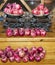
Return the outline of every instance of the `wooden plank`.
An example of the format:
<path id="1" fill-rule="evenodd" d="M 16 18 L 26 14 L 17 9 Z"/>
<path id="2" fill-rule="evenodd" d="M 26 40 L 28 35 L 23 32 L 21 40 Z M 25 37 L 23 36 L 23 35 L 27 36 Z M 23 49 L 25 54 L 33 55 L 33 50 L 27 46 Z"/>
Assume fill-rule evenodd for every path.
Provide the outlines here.
<path id="1" fill-rule="evenodd" d="M 9 64 L 12 65 L 19 65 L 17 64 L 22 65 L 31 65 L 29 64 L 36 65 L 38 63 L 38 65 L 54 65 L 55 63 L 55 42 L 0 42 L 0 49 L 3 49 L 7 47 L 7 46 L 11 46 L 14 50 L 15 49 L 19 47 L 23 47 L 21 48 L 25 47 L 30 48 L 34 46 L 38 47 L 41 46 L 46 50 L 46 55 L 44 59 L 40 62 L 36 62 L 34 61 L 35 62 L 31 62 L 23 63 L 24 62 L 18 63 L 14 62 L 12 63 L 8 61 L 8 62 L 4 64 L 9 65 Z M 3 64 L 0 60 L 0 65 L 4 65 Z"/>
<path id="2" fill-rule="evenodd" d="M 41 0 L 41 3 L 44 4 L 44 0 Z"/>
<path id="3" fill-rule="evenodd" d="M 30 13 L 31 11 L 31 9 L 28 5 L 24 0 L 20 0 L 21 2 L 26 8 Z"/>
<path id="4" fill-rule="evenodd" d="M 12 38 L 7 38 L 9 37 L 5 38 L 0 38 L 0 41 L 9 41 L 14 42 L 12 41 L 22 42 L 20 41 L 25 42 L 23 41 L 28 42 L 30 41 L 35 42 L 55 42 L 55 38 L 45 38 L 47 37 L 43 38 L 42 37 L 36 38 L 38 37 L 34 38 L 25 38 L 27 37 L 20 38 L 22 37 L 18 38 L 20 37 L 14 38 L 16 37 Z"/>
<path id="5" fill-rule="evenodd" d="M 4 0 L 4 3 L 1 4 L 0 9 L 1 10 L 4 5 L 7 1 L 8 0 Z"/>

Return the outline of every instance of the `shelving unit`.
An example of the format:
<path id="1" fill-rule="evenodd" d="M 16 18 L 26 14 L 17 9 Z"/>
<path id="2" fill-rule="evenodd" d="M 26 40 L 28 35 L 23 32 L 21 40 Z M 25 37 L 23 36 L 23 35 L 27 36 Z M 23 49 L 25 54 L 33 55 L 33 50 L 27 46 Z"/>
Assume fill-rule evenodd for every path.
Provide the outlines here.
<path id="1" fill-rule="evenodd" d="M 53 18 L 52 21 L 52 27 L 51 28 L 52 32 L 47 32 L 47 33 L 46 37 L 34 37 L 36 38 L 28 37 L 9 37 L 9 38 L 5 35 L 6 34 L 1 32 L 1 31 L 5 30 L 2 28 L 2 24 L 0 23 L 0 49 L 3 49 L 7 47 L 8 46 L 10 46 L 15 49 L 19 47 L 25 47 L 25 46 L 29 48 L 33 46 L 40 47 L 38 46 L 42 46 L 46 51 L 46 55 L 44 59 L 40 62 L 34 62 L 36 61 L 32 62 L 29 62 L 25 63 L 21 62 L 21 63 L 12 62 L 12 63 L 8 61 L 7 63 L 2 63 L 0 60 L 0 65 L 4 65 L 2 64 L 7 65 L 55 65 L 55 18 Z M 5 1 L 3 4 L 3 5 L 0 6 L 0 10 L 3 6 L 7 1 L 8 0 L 6 0 Z M 44 4 L 44 0 L 40 0 L 42 1 L 40 2 Z M 29 7 L 26 6 L 29 11 L 30 11 Z M 24 0 L 20 0 L 22 1 Z M 25 4 L 25 3 L 24 2 L 24 4 Z"/>

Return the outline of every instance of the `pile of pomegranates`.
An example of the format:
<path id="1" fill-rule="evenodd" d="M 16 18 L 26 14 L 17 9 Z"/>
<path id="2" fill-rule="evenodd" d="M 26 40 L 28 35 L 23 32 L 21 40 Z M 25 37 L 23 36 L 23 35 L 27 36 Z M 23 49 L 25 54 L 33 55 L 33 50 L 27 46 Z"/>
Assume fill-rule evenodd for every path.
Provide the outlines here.
<path id="1" fill-rule="evenodd" d="M 8 14 L 18 15 L 22 15 L 24 13 L 22 8 L 19 4 L 13 3 L 12 4 L 8 3 L 4 10 L 5 13 Z"/>
<path id="2" fill-rule="evenodd" d="M 45 4 L 39 4 L 36 8 L 32 10 L 32 14 L 36 15 L 37 16 L 41 16 L 50 14 L 49 13 L 49 9 L 48 8 L 43 5 Z"/>
<path id="3" fill-rule="evenodd" d="M 6 30 L 6 36 L 10 37 L 13 36 L 32 36 L 30 37 L 42 36 L 42 37 L 46 36 L 46 31 L 44 29 L 34 28 L 15 28 L 13 29 L 8 27 Z"/>
<path id="4" fill-rule="evenodd" d="M 32 61 L 32 63 L 35 59 L 36 62 L 40 62 L 45 56 L 46 52 L 42 47 L 35 48 L 37 47 L 32 47 L 29 49 L 26 47 L 20 48 L 20 47 L 14 50 L 15 49 L 13 49 L 9 46 L 7 47 L 3 50 L 4 49 L 0 49 L 0 57 L 1 61 L 5 63 L 9 60 L 10 62 L 14 62 L 15 61 L 19 63 L 22 61 L 25 63 L 29 61 Z"/>

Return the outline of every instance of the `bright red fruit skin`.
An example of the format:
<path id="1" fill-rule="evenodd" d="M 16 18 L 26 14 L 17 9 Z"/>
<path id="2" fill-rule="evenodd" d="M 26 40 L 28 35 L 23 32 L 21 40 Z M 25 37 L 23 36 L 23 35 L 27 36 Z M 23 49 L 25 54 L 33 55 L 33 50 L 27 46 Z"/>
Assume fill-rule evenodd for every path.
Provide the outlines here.
<path id="1" fill-rule="evenodd" d="M 16 62 L 20 63 L 21 62 L 21 58 L 16 54 L 14 54 L 15 60 Z"/>
<path id="2" fill-rule="evenodd" d="M 39 53 L 43 51 L 43 48 L 42 47 L 38 47 L 37 50 Z"/>
<path id="3" fill-rule="evenodd" d="M 23 57 L 23 62 L 25 63 L 29 61 L 28 55 L 27 55 Z"/>
<path id="4" fill-rule="evenodd" d="M 0 57 L 4 54 L 3 50 L 1 48 L 0 53 Z"/>
<path id="5" fill-rule="evenodd" d="M 12 51 L 8 51 L 7 53 L 7 57 L 12 57 L 13 55 Z"/>
<path id="6" fill-rule="evenodd" d="M 31 32 L 29 28 L 26 28 L 25 31 L 25 36 L 30 36 Z"/>
<path id="7" fill-rule="evenodd" d="M 11 4 L 9 3 L 6 5 L 8 9 L 10 8 L 11 10 Z"/>
<path id="8" fill-rule="evenodd" d="M 46 31 L 43 29 L 41 29 L 40 32 L 41 32 L 41 36 L 45 37 L 46 35 Z"/>
<path id="9" fill-rule="evenodd" d="M 42 53 L 46 54 L 46 51 L 44 50 L 43 49 Z"/>
<path id="10" fill-rule="evenodd" d="M 18 15 L 19 14 L 17 10 L 15 8 L 13 11 L 13 14 Z"/>
<path id="11" fill-rule="evenodd" d="M 34 56 L 29 56 L 29 60 L 32 61 L 34 61 Z"/>
<path id="12" fill-rule="evenodd" d="M 9 8 L 5 8 L 4 11 L 6 13 L 8 9 Z"/>
<path id="13" fill-rule="evenodd" d="M 11 47 L 11 46 L 9 46 L 4 49 L 8 52 L 9 50 L 10 52 L 12 48 Z"/>
<path id="14" fill-rule="evenodd" d="M 22 48 L 24 52 L 28 52 L 28 48 L 27 47 L 23 47 L 25 48 Z"/>
<path id="15" fill-rule="evenodd" d="M 4 64 L 5 63 L 8 61 L 8 58 L 4 55 L 2 55 L 1 60 Z"/>
<path id="16" fill-rule="evenodd" d="M 15 6 L 17 10 L 21 9 L 21 6 L 18 4 L 15 5 Z"/>
<path id="17" fill-rule="evenodd" d="M 41 58 L 42 60 L 45 56 L 45 54 L 44 53 L 40 53 L 40 55 L 39 55 Z"/>
<path id="18" fill-rule="evenodd" d="M 35 59 L 38 63 L 39 62 L 41 61 L 41 57 L 40 56 L 36 56 Z"/>
<path id="19" fill-rule="evenodd" d="M 12 62 L 14 62 L 15 58 L 14 56 L 10 57 L 9 56 L 9 61 Z"/>
<path id="20" fill-rule="evenodd" d="M 36 27 L 35 32 L 36 30 L 36 35 L 39 36 L 41 35 L 40 29 L 37 29 Z"/>
<path id="21" fill-rule="evenodd" d="M 25 35 L 25 31 L 24 28 L 19 28 L 19 36 L 24 36 Z"/>
<path id="22" fill-rule="evenodd" d="M 18 36 L 19 34 L 18 29 L 16 28 L 13 30 L 13 34 L 14 36 Z"/>
<path id="23" fill-rule="evenodd" d="M 37 9 L 33 9 L 35 10 L 32 10 L 32 13 L 35 15 L 40 15 L 40 13 Z"/>
<path id="24" fill-rule="evenodd" d="M 44 5 L 43 4 L 39 4 L 37 7 L 38 10 L 43 10 L 44 9 Z"/>
<path id="25" fill-rule="evenodd" d="M 18 52 L 23 50 L 21 48 L 17 48 L 14 52 L 17 54 L 18 54 L 20 53 Z"/>
<path id="26" fill-rule="evenodd" d="M 36 14 L 37 10 L 35 9 L 31 11 L 33 12 L 31 13 Z"/>
<path id="27" fill-rule="evenodd" d="M 36 37 L 36 33 L 35 29 L 31 29 L 31 35 L 32 37 Z"/>
<path id="28" fill-rule="evenodd" d="M 44 10 L 44 14 L 49 14 L 49 11 L 47 7 L 45 7 Z"/>
<path id="29" fill-rule="evenodd" d="M 24 13 L 22 9 L 18 10 L 18 12 L 20 15 Z"/>
<path id="30" fill-rule="evenodd" d="M 36 54 L 37 48 L 36 47 L 32 47 L 31 49 L 34 55 L 35 52 Z"/>
<path id="31" fill-rule="evenodd" d="M 9 38 L 10 37 L 14 34 L 13 33 L 11 28 L 7 28 L 6 30 L 6 34 Z"/>
<path id="32" fill-rule="evenodd" d="M 24 57 L 25 53 L 22 49 L 20 52 L 19 50 L 19 57 L 22 57 L 20 58 Z"/>
<path id="33" fill-rule="evenodd" d="M 31 56 L 34 54 L 32 50 L 30 50 L 32 49 L 28 50 L 28 55 Z"/>

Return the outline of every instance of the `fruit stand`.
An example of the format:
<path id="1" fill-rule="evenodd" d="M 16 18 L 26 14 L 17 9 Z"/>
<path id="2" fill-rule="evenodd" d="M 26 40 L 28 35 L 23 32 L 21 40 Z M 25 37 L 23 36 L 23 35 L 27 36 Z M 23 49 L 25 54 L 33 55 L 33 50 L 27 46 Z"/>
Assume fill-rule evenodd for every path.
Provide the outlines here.
<path id="1" fill-rule="evenodd" d="M 16 62 L 14 61 L 14 62 L 11 62 L 8 60 L 6 63 L 1 62 L 1 60 L 0 60 L 0 65 L 3 65 L 4 64 L 4 65 L 18 65 L 19 64 L 19 65 L 28 65 L 29 64 L 29 65 L 32 64 L 35 65 L 38 64 L 38 65 L 55 65 L 55 16 L 54 16 L 54 13 L 55 13 L 55 9 L 52 15 L 54 17 L 51 19 L 51 22 L 52 24 L 51 24 L 50 31 L 46 33 L 46 35 L 43 36 L 43 34 L 41 36 L 39 35 L 39 36 L 36 36 L 34 35 L 34 37 L 33 36 L 26 36 L 24 35 L 24 36 L 20 36 L 20 35 L 19 36 L 16 36 L 14 35 L 14 31 L 13 31 L 13 34 L 12 34 L 13 36 L 10 37 L 10 36 L 7 34 L 7 32 L 5 33 L 6 30 L 9 30 L 7 28 L 5 28 L 3 26 L 4 23 L 3 22 L 0 22 L 0 49 L 3 49 L 4 50 L 6 47 L 11 46 L 13 50 L 14 49 L 14 50 L 17 49 L 18 47 L 24 48 L 24 47 L 27 47 L 29 50 L 31 47 L 37 47 L 38 48 L 38 47 L 43 47 L 43 49 L 46 51 L 46 53 L 44 59 L 41 60 L 40 62 L 32 61 L 32 62 L 31 61 L 25 62 L 22 61 L 19 63 L 19 62 Z M 27 4 L 26 7 L 29 12 L 31 12 L 31 10 L 30 7 Z M 7 20 L 9 20 L 9 21 L 12 20 L 12 21 L 17 21 L 15 19 L 12 19 L 12 18 L 7 18 Z M 0 12 L 0 15 L 4 14 L 4 12 Z M 41 0 L 42 3 L 44 3 L 44 0 Z M 6 18 L 3 20 L 5 22 L 6 21 Z M 25 2 L 22 2 L 23 4 L 26 4 Z M 23 1 L 23 0 L 20 0 Z M 1 54 L 1 52 L 0 53 Z M 2 8 L 2 7 L 1 7 Z M 25 18 L 25 17 L 24 18 Z M 9 23 L 10 24 L 10 23 Z M 5 29 L 6 29 L 6 30 Z M 13 30 L 13 29 L 12 29 Z M 7 35 L 8 35 L 8 36 Z M 0 50 L 1 51 L 1 50 Z M 4 53 L 5 53 L 5 52 Z M 22 58 L 21 59 L 22 59 Z"/>

